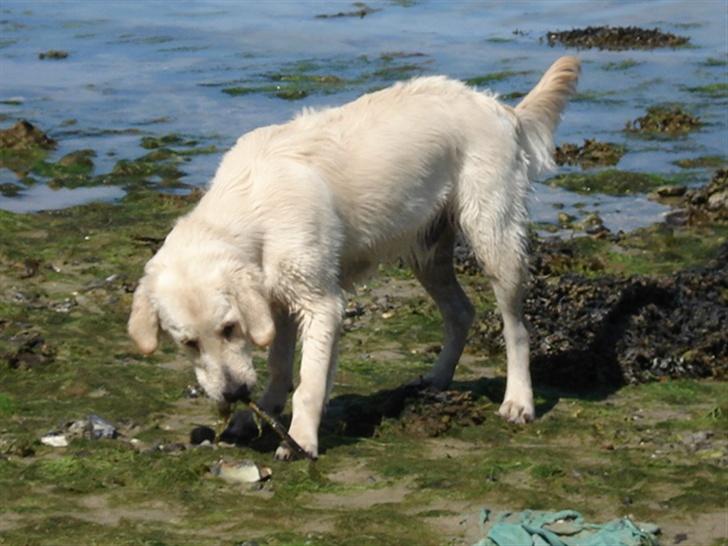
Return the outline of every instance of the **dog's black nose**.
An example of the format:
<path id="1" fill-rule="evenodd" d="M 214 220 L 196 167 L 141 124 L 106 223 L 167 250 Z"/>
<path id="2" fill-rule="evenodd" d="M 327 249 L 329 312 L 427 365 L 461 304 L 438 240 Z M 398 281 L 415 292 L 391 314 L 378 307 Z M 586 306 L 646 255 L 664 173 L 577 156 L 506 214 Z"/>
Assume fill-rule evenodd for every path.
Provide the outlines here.
<path id="1" fill-rule="evenodd" d="M 250 392 L 247 386 L 241 384 L 236 390 L 232 391 L 224 392 L 223 397 L 227 403 L 233 403 L 239 401 L 246 402 L 250 401 Z"/>

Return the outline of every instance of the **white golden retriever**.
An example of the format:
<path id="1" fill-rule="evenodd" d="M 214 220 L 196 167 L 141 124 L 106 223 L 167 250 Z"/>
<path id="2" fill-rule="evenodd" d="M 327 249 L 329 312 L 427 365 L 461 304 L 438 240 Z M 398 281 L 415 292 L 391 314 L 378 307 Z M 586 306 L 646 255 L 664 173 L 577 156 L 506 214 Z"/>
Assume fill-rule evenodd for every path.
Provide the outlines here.
<path id="1" fill-rule="evenodd" d="M 134 295 L 128 330 L 143 353 L 155 351 L 160 327 L 197 357 L 196 376 L 208 395 L 217 401 L 245 399 L 257 380 L 251 359 L 251 344 L 269 348 L 270 381 L 258 404 L 269 412 L 280 413 L 293 386 L 293 357 L 297 333 L 302 339 L 300 382 L 294 393 L 290 435 L 314 457 L 318 455 L 318 428 L 336 368 L 337 343 L 346 291 L 380 262 L 400 255 L 408 260 L 421 283 L 438 305 L 444 320 L 444 346 L 426 380 L 437 388 L 446 388 L 451 381 L 475 311 L 455 278 L 452 261 L 455 230 L 462 230 L 493 286 L 503 318 L 507 353 L 507 387 L 499 413 L 509 421 L 521 423 L 534 419 L 534 407 L 529 368 L 529 341 L 521 310 L 526 273 L 526 199 L 532 178 L 552 166 L 553 133 L 566 102 L 575 89 L 581 65 L 575 57 L 562 57 L 551 66 L 537 85 L 514 109 L 497 101 L 495 97 L 444 77 L 421 77 L 364 96 L 344 106 L 317 111 L 306 110 L 286 124 L 263 127 L 243 135 L 224 157 L 206 194 L 193 211 L 180 219 L 149 263 Z M 285 443 L 275 453 L 280 459 L 292 456 Z"/>

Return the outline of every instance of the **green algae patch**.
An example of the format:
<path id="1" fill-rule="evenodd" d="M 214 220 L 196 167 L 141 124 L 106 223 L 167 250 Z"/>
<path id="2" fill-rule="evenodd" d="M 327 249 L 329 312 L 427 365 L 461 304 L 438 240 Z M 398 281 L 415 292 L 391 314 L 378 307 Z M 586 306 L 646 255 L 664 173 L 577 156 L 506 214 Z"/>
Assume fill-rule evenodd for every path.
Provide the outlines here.
<path id="1" fill-rule="evenodd" d="M 626 124 L 625 129 L 626 133 L 648 137 L 663 136 L 672 137 L 685 135 L 699 128 L 703 125 L 699 117 L 693 115 L 684 110 L 682 106 L 678 105 L 659 105 L 648 108 L 646 114 Z"/>
<path id="2" fill-rule="evenodd" d="M 605 63 L 600 67 L 604 70 L 609 71 L 623 71 L 628 70 L 637 66 L 641 65 L 642 63 L 633 59 L 625 59 L 621 61 L 614 61 Z"/>
<path id="3" fill-rule="evenodd" d="M 707 156 L 700 156 L 698 157 L 681 159 L 673 161 L 673 164 L 684 169 L 709 168 L 720 168 L 726 166 L 728 162 L 725 156 L 711 155 Z"/>
<path id="4" fill-rule="evenodd" d="M 494 72 L 480 76 L 476 76 L 463 80 L 467 85 L 474 86 L 484 86 L 518 76 L 530 74 L 530 71 L 512 71 L 509 70 L 505 71 Z"/>
<path id="5" fill-rule="evenodd" d="M 416 52 L 393 51 L 384 53 L 374 58 L 362 55 L 352 59 L 343 59 L 339 58 L 316 60 L 305 60 L 283 65 L 280 70 L 268 72 L 249 78 L 218 83 L 212 82 L 200 84 L 207 87 L 222 87 L 222 92 L 232 96 L 240 96 L 259 94 L 286 100 L 298 100 L 314 95 L 327 95 L 355 89 L 363 92 L 372 89 L 372 84 L 378 89 L 384 87 L 392 82 L 410 78 L 426 72 L 430 60 L 424 54 Z M 348 77 L 337 76 L 336 72 L 348 72 Z"/>
<path id="6" fill-rule="evenodd" d="M 653 174 L 632 172 L 614 169 L 602 170 L 604 171 L 585 173 L 570 173 L 556 176 L 545 182 L 552 187 L 559 187 L 574 192 L 582 194 L 600 193 L 610 195 L 630 195 L 646 193 L 655 188 L 676 183 L 676 179 Z"/>
<path id="7" fill-rule="evenodd" d="M 687 87 L 688 92 L 715 99 L 723 99 L 728 98 L 728 83 L 722 82 L 714 83 L 701 86 Z"/>

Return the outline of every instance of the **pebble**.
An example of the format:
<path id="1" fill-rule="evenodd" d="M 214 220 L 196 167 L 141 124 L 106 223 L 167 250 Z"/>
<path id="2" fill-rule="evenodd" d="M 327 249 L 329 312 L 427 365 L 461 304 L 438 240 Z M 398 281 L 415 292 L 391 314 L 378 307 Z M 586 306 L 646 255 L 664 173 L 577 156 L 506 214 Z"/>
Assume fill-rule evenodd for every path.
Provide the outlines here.
<path id="1" fill-rule="evenodd" d="M 53 447 L 68 447 L 68 439 L 64 434 L 60 433 L 51 433 L 44 436 L 40 439 L 41 443 Z"/>
<path id="2" fill-rule="evenodd" d="M 110 423 L 97 415 L 92 414 L 88 416 L 89 430 L 89 434 L 92 439 L 112 439 L 117 437 L 117 429 Z"/>
<path id="3" fill-rule="evenodd" d="M 211 473 L 229 483 L 255 483 L 267 480 L 271 477 L 272 473 L 270 468 L 257 465 L 254 461 L 246 460 L 236 463 L 229 463 L 223 460 L 221 460 L 211 467 Z"/>

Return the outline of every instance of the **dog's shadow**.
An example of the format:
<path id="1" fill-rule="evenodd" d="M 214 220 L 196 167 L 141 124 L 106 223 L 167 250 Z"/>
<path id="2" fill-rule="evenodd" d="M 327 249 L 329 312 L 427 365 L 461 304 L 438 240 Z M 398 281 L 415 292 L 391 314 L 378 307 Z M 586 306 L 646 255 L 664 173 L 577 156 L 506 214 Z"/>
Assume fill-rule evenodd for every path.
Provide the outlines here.
<path id="1" fill-rule="evenodd" d="M 384 389 L 368 394 L 343 394 L 333 397 L 330 401 L 320 427 L 321 452 L 334 448 L 358 443 L 361 439 L 375 436 L 385 420 L 401 420 L 407 408 L 432 398 L 431 390 L 426 397 L 423 388 L 415 383 L 409 383 L 390 389 Z M 503 399 L 505 388 L 505 378 L 498 377 L 464 381 L 454 381 L 448 392 L 466 393 L 474 405 L 481 406 L 483 401 L 493 405 L 492 419 L 499 419 L 495 413 Z M 604 390 L 589 393 L 560 390 L 546 386 L 542 387 L 537 385 L 535 389 L 536 403 L 536 419 L 541 418 L 552 410 L 563 396 L 594 400 L 606 397 L 611 391 Z M 262 435 L 255 437 L 243 434 L 228 434 L 225 440 L 264 453 L 269 453 L 275 450 L 282 440 L 267 426 Z M 287 427 L 290 422 L 290 415 L 286 414 L 281 419 L 282 424 Z"/>

